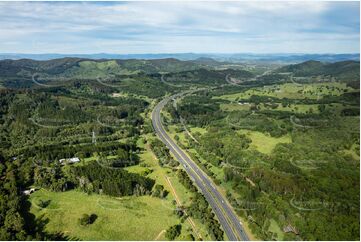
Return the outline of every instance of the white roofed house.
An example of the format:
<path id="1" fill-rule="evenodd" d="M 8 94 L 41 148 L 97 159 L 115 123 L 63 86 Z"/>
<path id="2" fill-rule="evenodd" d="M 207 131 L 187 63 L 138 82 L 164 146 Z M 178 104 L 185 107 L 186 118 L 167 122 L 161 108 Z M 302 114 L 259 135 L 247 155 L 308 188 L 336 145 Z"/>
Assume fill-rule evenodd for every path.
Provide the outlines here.
<path id="1" fill-rule="evenodd" d="M 29 189 L 31 190 L 26 190 L 22 191 L 22 194 L 25 195 L 29 195 L 37 190 L 34 188 Z"/>
<path id="2" fill-rule="evenodd" d="M 61 159 L 60 158 L 59 163 L 63 165 L 68 164 L 72 164 L 80 162 L 80 159 L 78 157 L 74 157 L 72 158 L 67 158 Z"/>
<path id="3" fill-rule="evenodd" d="M 75 163 L 80 162 L 80 159 L 78 157 L 74 157 L 69 159 L 69 163 Z"/>

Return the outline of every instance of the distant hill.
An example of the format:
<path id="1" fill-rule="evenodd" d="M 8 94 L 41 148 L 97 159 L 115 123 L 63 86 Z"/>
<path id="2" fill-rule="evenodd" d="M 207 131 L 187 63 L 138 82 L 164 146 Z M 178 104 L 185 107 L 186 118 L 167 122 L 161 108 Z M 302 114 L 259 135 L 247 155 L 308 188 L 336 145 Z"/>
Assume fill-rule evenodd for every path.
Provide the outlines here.
<path id="1" fill-rule="evenodd" d="M 219 62 L 215 60 L 215 59 L 207 57 L 200 57 L 196 59 L 195 58 L 194 62 L 199 63 L 210 65 L 213 65 L 218 63 Z"/>
<path id="2" fill-rule="evenodd" d="M 180 60 L 189 60 L 206 61 L 212 59 L 216 61 L 239 62 L 261 62 L 284 63 L 290 63 L 288 64 L 298 63 L 310 60 L 313 60 L 325 62 L 335 62 L 349 60 L 360 60 L 360 53 L 350 54 L 274 54 L 263 54 L 241 53 L 228 54 L 226 53 L 180 53 L 139 54 L 110 54 L 106 53 L 92 54 L 30 54 L 0 53 L 0 60 L 7 59 L 11 59 L 15 60 L 20 59 L 46 60 L 63 58 L 68 57 L 91 59 L 141 59 L 146 60 L 174 58 Z"/>
<path id="3" fill-rule="evenodd" d="M 319 75 L 326 76 L 332 76 L 340 80 L 347 81 L 359 81 L 360 77 L 360 61 L 343 61 L 332 63 L 326 63 L 318 61 L 307 61 L 302 63 L 282 67 L 275 71 L 278 73 L 292 73 L 296 77 L 319 76 Z"/>
<path id="4" fill-rule="evenodd" d="M 71 57 L 41 61 L 28 59 L 10 60 L 0 60 L 0 86 L 15 88 L 27 88 L 33 85 L 32 76 L 36 74 L 36 78 L 44 81 L 69 80 L 94 80 L 98 78 L 104 78 L 116 76 L 121 79 L 144 78 L 151 76 L 160 79 L 161 74 L 165 76 L 168 82 L 181 83 L 185 84 L 189 83 L 210 84 L 224 84 L 226 76 L 230 74 L 233 78 L 243 79 L 252 78 L 256 76 L 252 72 L 242 69 L 244 64 L 236 64 L 232 65 L 233 69 L 225 62 L 219 62 L 210 58 L 202 58 L 192 61 L 182 61 L 174 58 L 143 60 L 145 59 L 96 59 L 98 60 Z"/>
<path id="5" fill-rule="evenodd" d="M 289 64 L 293 64 L 312 60 L 316 61 L 327 62 L 336 62 L 348 60 L 353 60 L 358 61 L 360 60 L 360 56 L 359 52 L 354 54 L 235 54 L 229 57 L 229 61 L 236 60 L 236 61 L 261 62 L 265 62 Z"/>
<path id="6" fill-rule="evenodd" d="M 291 72 L 295 75 L 297 76 L 299 75 L 303 76 L 308 75 L 306 76 L 315 74 L 315 72 L 319 72 L 324 65 L 322 62 L 318 61 L 310 60 L 312 61 L 307 61 L 302 63 L 291 65 L 286 66 L 282 67 L 277 71 L 280 72 Z"/>
<path id="7" fill-rule="evenodd" d="M 84 61 L 84 59 L 76 58 L 62 58 L 60 59 L 56 59 L 45 61 L 39 61 L 30 59 L 10 60 L 4 60 L 0 61 L 0 76 L 7 76 L 22 75 L 28 72 L 34 73 L 37 72 L 41 72 L 49 74 L 59 74 L 72 67 L 77 66 L 80 61 Z"/>
<path id="8" fill-rule="evenodd" d="M 117 76 L 123 78 L 136 75 L 147 75 L 183 72 L 201 70 L 213 70 L 218 66 L 222 67 L 221 70 L 225 69 L 222 62 L 218 62 L 214 60 L 204 59 L 193 61 L 182 61 L 174 58 L 143 60 L 145 59 L 90 59 L 70 57 L 42 61 L 29 59 L 9 60 L 0 60 L 0 86 L 19 86 L 26 87 L 28 83 L 31 83 L 32 77 L 35 73 L 41 79 L 61 78 L 70 79 L 87 80 Z"/>
<path id="9" fill-rule="evenodd" d="M 68 58 L 64 58 L 41 61 L 29 59 L 9 60 L 4 60 L 0 61 L 0 77 L 23 76 L 30 76 L 34 73 L 41 73 L 51 75 L 56 75 L 68 77 L 74 77 L 85 78 L 94 77 L 101 75 L 113 74 L 126 75 L 135 74 L 141 72 L 149 74 L 163 72 L 176 72 L 197 69 L 207 67 L 207 65 L 205 64 L 189 61 L 182 61 L 172 58 L 165 59 L 143 60 L 133 59 L 123 60 L 119 59 L 115 60 L 102 59 L 96 60 L 80 58 Z"/>
<path id="10" fill-rule="evenodd" d="M 229 62 L 220 62 L 211 58 L 205 57 L 184 61 L 175 58 L 155 59 L 93 59 L 70 57 L 42 61 L 29 59 L 9 60 L 0 60 L 0 85 L 9 86 L 9 84 L 20 83 L 26 84 L 31 81 L 32 75 L 36 73 L 41 78 L 60 78 L 86 80 L 90 79 L 101 78 L 116 76 L 123 78 L 136 75 L 155 75 L 170 73 L 169 77 L 169 81 L 180 81 L 187 82 L 187 78 L 194 78 L 195 82 L 205 83 L 211 78 L 216 84 L 224 76 L 229 74 L 234 78 L 246 81 L 251 79 L 255 79 L 255 74 L 243 68 L 243 64 L 236 64 L 230 65 Z M 360 65 L 358 61 L 345 61 L 329 63 L 311 60 L 302 63 L 284 66 L 266 75 L 262 75 L 256 79 L 264 82 L 274 81 L 278 81 L 285 77 L 282 73 L 292 73 L 295 77 L 324 76 L 332 76 L 339 80 L 351 82 L 359 82 L 360 74 L 359 76 Z"/>

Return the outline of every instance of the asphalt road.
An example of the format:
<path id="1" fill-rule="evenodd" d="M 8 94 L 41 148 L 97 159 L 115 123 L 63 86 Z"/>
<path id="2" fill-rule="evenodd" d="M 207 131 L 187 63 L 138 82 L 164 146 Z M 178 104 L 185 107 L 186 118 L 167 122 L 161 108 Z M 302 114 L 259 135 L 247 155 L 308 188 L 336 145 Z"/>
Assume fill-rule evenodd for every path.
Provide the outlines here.
<path id="1" fill-rule="evenodd" d="M 185 169 L 188 174 L 205 197 L 212 208 L 218 219 L 229 240 L 234 241 L 240 240 L 245 241 L 249 239 L 242 226 L 242 225 L 234 212 L 228 202 L 218 190 L 213 182 L 197 165 L 169 136 L 166 132 L 161 121 L 161 116 L 160 114 L 163 107 L 171 100 L 185 94 L 184 92 L 166 98 L 159 102 L 154 109 L 152 113 L 152 123 L 155 131 L 164 144 L 169 148 L 176 158 Z"/>

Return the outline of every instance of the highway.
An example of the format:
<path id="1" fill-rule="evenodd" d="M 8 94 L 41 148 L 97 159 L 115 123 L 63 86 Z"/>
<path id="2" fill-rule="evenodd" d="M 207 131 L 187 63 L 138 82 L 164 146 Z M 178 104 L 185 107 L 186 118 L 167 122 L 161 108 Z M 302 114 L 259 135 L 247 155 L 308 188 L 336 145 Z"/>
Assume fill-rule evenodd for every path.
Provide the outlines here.
<path id="1" fill-rule="evenodd" d="M 223 196 L 217 189 L 214 183 L 197 165 L 170 137 L 165 130 L 161 120 L 161 109 L 171 100 L 185 94 L 188 92 L 183 92 L 169 97 L 167 97 L 158 103 L 153 110 L 152 115 L 152 123 L 155 131 L 158 136 L 185 169 L 187 173 L 207 200 L 218 219 L 229 240 L 234 241 L 247 241 L 249 239 L 243 228 L 241 223 L 226 199 Z"/>

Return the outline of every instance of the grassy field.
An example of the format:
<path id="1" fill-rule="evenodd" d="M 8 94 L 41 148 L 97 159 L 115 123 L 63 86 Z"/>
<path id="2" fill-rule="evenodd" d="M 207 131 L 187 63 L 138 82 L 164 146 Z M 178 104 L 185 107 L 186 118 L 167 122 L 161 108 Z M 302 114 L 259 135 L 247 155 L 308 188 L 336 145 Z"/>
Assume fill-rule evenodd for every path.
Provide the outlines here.
<path id="1" fill-rule="evenodd" d="M 243 130 L 239 130 L 236 132 L 247 135 L 252 141 L 250 148 L 253 148 L 264 154 L 270 154 L 277 144 L 282 143 L 291 143 L 291 137 L 288 135 L 283 136 L 278 138 L 272 137 L 261 132 L 255 131 Z"/>
<path id="2" fill-rule="evenodd" d="M 83 61 L 79 63 L 79 67 L 75 67 L 71 68 L 68 72 L 72 75 L 74 75 L 82 77 L 108 77 L 109 72 L 110 73 L 114 73 L 126 75 L 129 75 L 137 73 L 137 72 L 130 71 L 125 68 L 123 68 L 117 64 L 115 60 L 111 60 L 109 61 L 101 62 L 87 61 Z"/>
<path id="3" fill-rule="evenodd" d="M 149 196 L 133 197 L 114 198 L 102 195 L 88 195 L 82 192 L 75 191 L 59 192 L 51 192 L 44 190 L 39 190 L 31 195 L 30 200 L 32 204 L 31 211 L 37 218 L 41 218 L 48 221 L 45 227 L 46 231 L 51 232 L 61 232 L 72 238 L 83 240 L 153 240 L 163 230 L 175 224 L 179 224 L 179 219 L 174 215 L 172 210 L 167 208 L 167 206 L 172 207 L 171 200 L 163 200 Z M 79 225 L 78 219 L 85 213 L 90 214 L 94 213 L 98 216 L 96 220 L 93 224 L 86 226 Z M 50 204 L 45 209 L 41 209 L 38 205 L 40 200 L 50 200 Z M 162 237 L 159 239 L 166 239 Z"/>
<path id="4" fill-rule="evenodd" d="M 265 96 L 275 97 L 279 98 L 300 99 L 308 98 L 311 99 L 318 99 L 323 97 L 321 96 L 332 95 L 340 95 L 345 92 L 352 92 L 354 89 L 347 87 L 345 83 L 339 83 L 334 82 L 330 83 L 320 83 L 304 84 L 288 83 L 280 85 L 273 85 L 250 89 L 244 92 L 233 94 L 220 96 L 216 98 L 225 99 L 231 101 L 236 101 L 239 99 L 249 99 L 252 95 Z"/>
<path id="5" fill-rule="evenodd" d="M 329 95 L 340 95 L 345 92 L 351 92 L 355 90 L 345 85 L 345 83 L 337 83 L 334 82 L 330 83 L 322 83 L 304 84 L 302 85 L 294 83 L 288 83 L 280 85 L 273 85 L 250 89 L 244 92 L 214 97 L 231 101 L 231 103 L 221 103 L 220 108 L 224 111 L 247 111 L 251 109 L 251 104 L 241 104 L 237 101 L 243 99 L 248 99 L 253 95 L 274 97 L 282 99 L 282 98 L 297 99 L 320 99 L 324 96 Z M 319 113 L 318 104 L 290 104 L 284 107 L 281 103 L 271 103 L 277 107 L 272 107 L 272 105 L 267 105 L 266 103 L 262 103 L 257 106 L 261 110 L 267 110 L 284 111 L 298 113 Z M 338 103 L 333 103 L 335 104 L 326 105 L 326 109 L 327 109 L 338 114 L 344 107 Z"/>
<path id="6" fill-rule="evenodd" d="M 193 127 L 189 128 L 189 129 L 192 134 L 195 133 L 200 132 L 198 133 L 203 134 L 207 132 L 208 131 L 204 128 L 198 127 Z"/>
<path id="7" fill-rule="evenodd" d="M 277 240 L 279 241 L 283 240 L 284 236 L 284 233 L 283 232 L 276 221 L 273 219 L 270 220 L 270 225 L 268 229 L 270 231 L 276 234 L 277 236 Z"/>
<path id="8" fill-rule="evenodd" d="M 290 104 L 289 106 L 283 107 L 281 103 L 278 103 L 278 107 L 274 109 L 271 108 L 262 103 L 262 104 L 259 105 L 261 111 L 262 110 L 268 110 L 285 111 L 297 113 L 319 113 L 318 104 Z"/>
<path id="9" fill-rule="evenodd" d="M 113 93 L 109 96 L 114 97 L 120 97 L 127 98 L 132 97 L 142 99 L 147 101 L 148 102 L 152 102 L 150 101 L 154 100 L 146 96 L 134 94 L 130 94 L 125 92 L 119 92 L 117 93 Z"/>
<path id="10" fill-rule="evenodd" d="M 171 138 L 175 139 L 176 134 L 177 135 L 179 139 L 178 142 L 187 147 L 189 143 L 186 136 L 187 136 L 186 131 L 180 132 L 176 132 L 183 126 L 179 125 L 169 125 L 168 127 Z"/>
<path id="11" fill-rule="evenodd" d="M 317 104 L 289 104 L 289 105 L 285 107 L 280 103 L 274 103 L 279 105 L 275 108 L 273 108 L 264 104 L 265 103 L 260 103 L 258 106 L 259 110 L 270 110 L 290 112 L 297 113 L 313 113 L 318 114 L 319 112 L 319 105 Z M 251 106 L 251 104 L 245 104 L 241 105 L 237 102 L 231 102 L 233 103 L 221 104 L 220 107 L 223 111 L 229 111 L 227 112 L 236 111 L 249 111 Z M 349 107 L 351 106 L 344 106 L 343 104 L 337 103 L 333 103 L 329 104 L 325 104 L 327 110 L 334 113 L 340 116 L 340 112 L 345 108 Z"/>

